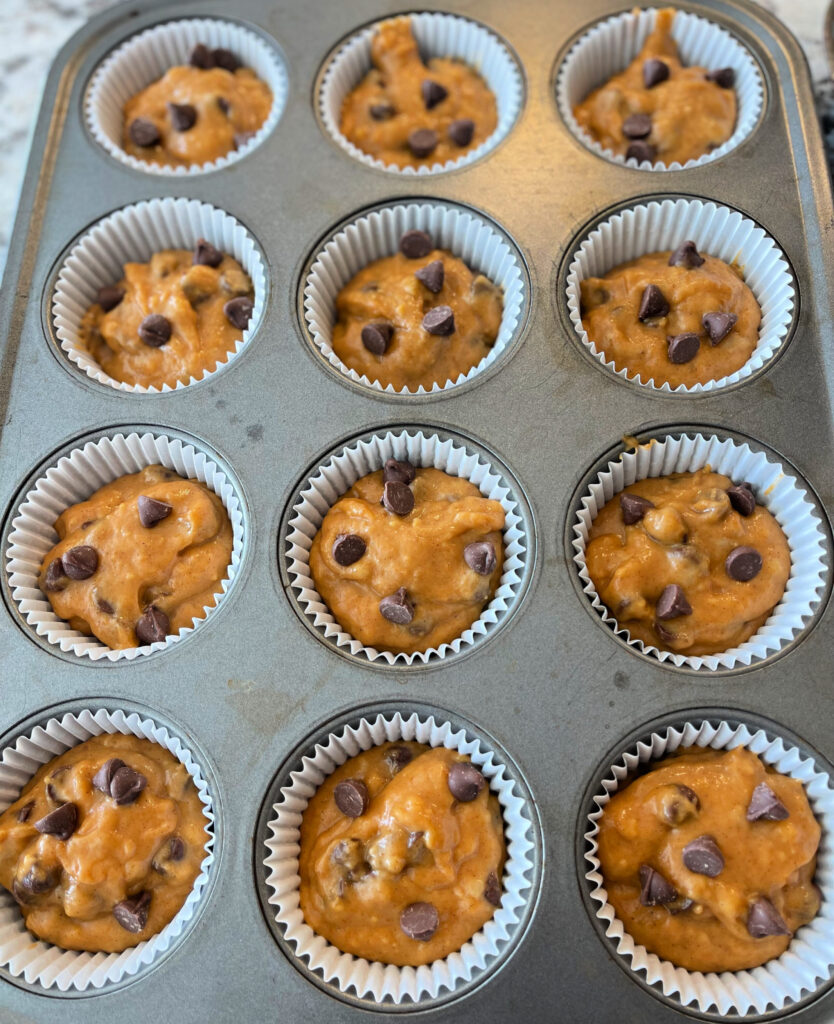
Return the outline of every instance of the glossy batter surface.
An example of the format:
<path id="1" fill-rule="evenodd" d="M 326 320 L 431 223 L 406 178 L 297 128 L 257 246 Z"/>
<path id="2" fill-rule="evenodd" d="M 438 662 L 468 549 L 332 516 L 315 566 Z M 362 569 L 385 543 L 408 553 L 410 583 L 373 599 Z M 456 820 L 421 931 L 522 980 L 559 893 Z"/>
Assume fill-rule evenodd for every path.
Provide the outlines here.
<path id="1" fill-rule="evenodd" d="M 116 287 L 125 294 L 115 307 L 107 311 L 97 302 L 88 309 L 80 324 L 80 344 L 109 376 L 120 382 L 147 387 L 187 383 L 192 377 L 199 379 L 225 359 L 242 337 L 243 331 L 232 323 L 224 312 L 225 304 L 239 296 L 255 297 L 252 282 L 235 259 L 225 254 L 217 267 L 194 263 L 194 253 L 189 250 L 166 250 L 155 254 L 148 263 L 126 263 L 123 276 Z M 171 338 L 159 347 L 146 344 L 139 334 L 140 323 L 151 314 L 163 315 L 171 325 Z"/>
<path id="2" fill-rule="evenodd" d="M 333 331 L 333 350 L 346 365 L 382 385 L 415 390 L 420 386 L 430 390 L 434 383 L 443 384 L 465 374 L 487 356 L 499 332 L 503 310 L 502 291 L 484 276 L 473 272 L 459 259 L 444 250 L 435 249 L 424 258 L 410 259 L 400 253 L 376 261 L 361 270 L 339 293 L 337 299 L 338 320 Z M 368 350 L 362 342 L 362 330 L 367 324 L 382 320 L 393 325 L 393 334 L 387 350 L 379 356 Z M 454 312 L 454 332 L 445 336 L 433 335 L 422 327 L 423 316 L 436 306 L 449 306 Z M 432 292 L 415 276 L 415 272 L 437 261 L 443 263 L 443 283 L 439 292 Z"/>
<path id="3" fill-rule="evenodd" d="M 633 140 L 624 135 L 623 124 L 633 114 L 645 114 L 651 117 L 651 132 L 644 140 L 657 151 L 653 162 L 662 164 L 681 163 L 701 157 L 726 142 L 734 131 L 737 113 L 735 88 L 725 88 L 706 78 L 707 69 L 696 66 L 683 67 L 671 31 L 675 12 L 672 8 L 657 11 L 655 27 L 638 55 L 625 71 L 614 76 L 604 85 L 593 92 L 573 110 L 580 128 L 606 149 L 624 157 Z M 649 88 L 644 85 L 643 63 L 650 58 L 660 58 L 669 68 L 669 78 Z"/>
<path id="4" fill-rule="evenodd" d="M 346 138 L 364 152 L 384 162 L 401 167 L 439 164 L 454 160 L 485 142 L 497 127 L 497 111 L 495 97 L 480 74 L 459 60 L 435 58 L 423 63 L 407 17 L 381 23 L 371 42 L 372 69 L 344 100 L 341 113 L 340 130 Z M 436 132 L 436 144 L 426 156 L 420 158 L 409 145 L 410 133 L 425 129 Z M 423 97 L 422 84 L 426 79 L 440 84 L 448 94 L 429 109 Z M 473 129 L 470 141 L 463 145 L 453 139 L 448 132 L 455 121 L 472 120 Z M 372 108 L 391 112 L 382 119 L 374 119 Z"/>
<path id="5" fill-rule="evenodd" d="M 44 765 L 26 786 L 21 795 L 0 817 L 0 883 L 15 895 L 30 933 L 63 949 L 116 953 L 152 937 L 169 923 L 184 904 L 205 856 L 206 820 L 196 788 L 184 765 L 157 743 L 118 733 L 91 738 Z M 92 782 L 104 764 L 114 758 L 143 777 L 145 784 L 133 802 L 120 803 Z M 145 924 L 134 932 L 120 924 L 113 910 L 118 904 L 146 892 L 150 896 Z M 69 838 L 39 831 L 36 824 L 65 803 L 76 807 L 76 826 Z"/>
<path id="6" fill-rule="evenodd" d="M 402 518 L 380 505 L 384 478 L 381 470 L 359 479 L 327 513 L 311 547 L 310 564 L 316 588 L 343 629 L 362 643 L 377 649 L 409 653 L 424 651 L 455 639 L 479 617 L 483 608 L 492 598 L 502 573 L 504 512 L 499 502 L 484 497 L 473 483 L 431 468 L 417 470 L 413 484 L 414 510 Z M 414 607 L 414 618 L 409 624 L 395 624 L 380 613 L 380 600 L 404 587 Z M 492 544 L 496 562 L 490 575 L 480 575 L 465 562 L 464 548 L 479 540 Z M 338 536 L 351 534 L 361 537 L 367 546 L 364 555 L 351 565 L 342 566 L 334 559 L 333 546 Z"/>
<path id="7" fill-rule="evenodd" d="M 769 511 L 758 503 L 750 516 L 743 516 L 732 507 L 726 490 L 734 484 L 727 476 L 711 472 L 708 467 L 695 472 L 642 480 L 626 488 L 624 493 L 645 498 L 654 504 L 641 521 L 625 526 L 620 494 L 604 505 L 592 526 L 586 554 L 588 571 L 600 597 L 622 628 L 627 628 L 635 640 L 686 655 L 713 654 L 739 646 L 759 630 L 783 596 L 791 568 L 790 551 L 783 531 Z M 762 557 L 761 571 L 745 583 L 730 577 L 725 563 L 732 550 L 750 546 Z M 692 612 L 659 621 L 656 608 L 663 591 L 670 585 L 681 586 Z"/>
<path id="8" fill-rule="evenodd" d="M 449 790 L 449 767 L 468 758 L 452 750 L 402 742 L 382 744 L 351 758 L 326 779 L 306 808 L 301 824 L 300 905 L 307 924 L 340 950 L 381 963 L 418 966 L 445 957 L 457 950 L 492 917 L 499 902 L 505 849 L 499 802 L 485 786 L 471 802 L 458 802 Z M 409 937 L 401 928 L 400 917 L 406 906 L 427 901 L 437 909 L 439 925 L 428 941 Z M 364 781 L 371 801 L 363 815 L 352 819 L 342 812 L 333 798 L 336 785 L 348 779 Z M 388 763 L 391 748 L 408 751 L 411 760 L 398 770 Z M 491 888 L 493 902 L 484 895 Z"/>
<path id="9" fill-rule="evenodd" d="M 84 634 L 91 634 L 113 649 L 135 647 L 140 643 L 135 631 L 140 618 L 151 606 L 164 613 L 170 623 L 169 634 L 176 633 L 204 614 L 204 607 L 213 607 L 232 558 L 233 534 L 228 515 L 219 497 L 196 480 L 187 480 L 158 464 L 119 478 L 95 492 L 89 499 L 66 509 L 54 524 L 60 540 L 44 558 L 39 583 L 57 615 Z M 77 547 L 91 547 L 97 554 L 97 568 L 88 578 L 77 580 L 60 573 L 54 586 L 48 576 L 54 559 L 66 561 L 67 553 Z M 151 527 L 141 525 L 139 510 L 140 495 L 171 506 L 171 513 Z"/>
<path id="10" fill-rule="evenodd" d="M 766 769 L 757 756 L 745 748 L 717 752 L 694 747 L 662 760 L 621 790 L 606 805 L 600 822 L 599 856 L 608 897 L 628 933 L 652 953 L 692 971 L 734 971 L 756 967 L 784 953 L 793 934 L 753 937 L 747 927 L 750 907 L 761 896 L 770 901 L 791 933 L 817 915 L 821 896 L 812 881 L 821 832 L 800 782 Z M 713 877 L 688 869 L 683 860 L 685 846 L 705 835 L 713 838 L 723 857 L 724 867 Z M 678 897 L 672 903 L 647 906 L 641 901 L 640 867 L 648 864 L 672 885 Z M 747 813 L 755 787 L 765 782 L 789 814 L 782 820 L 748 820 Z M 680 793 L 678 785 L 687 787 L 697 796 L 697 806 Z"/>
<path id="11" fill-rule="evenodd" d="M 723 378 L 741 368 L 750 358 L 758 343 L 762 311 L 738 268 L 701 252 L 704 264 L 694 268 L 669 265 L 670 250 L 645 255 L 614 268 L 601 278 L 588 278 L 581 282 L 582 325 L 595 346 L 620 371 L 672 387 L 693 385 Z M 678 365 L 670 360 L 667 338 L 686 332 L 697 334 L 701 342 L 695 358 Z M 644 290 L 651 285 L 658 286 L 669 307 L 668 314 L 641 321 L 638 316 Z M 733 314 L 738 318 L 736 324 L 719 343 L 712 343 L 702 321 L 703 315 L 715 312 Z"/>

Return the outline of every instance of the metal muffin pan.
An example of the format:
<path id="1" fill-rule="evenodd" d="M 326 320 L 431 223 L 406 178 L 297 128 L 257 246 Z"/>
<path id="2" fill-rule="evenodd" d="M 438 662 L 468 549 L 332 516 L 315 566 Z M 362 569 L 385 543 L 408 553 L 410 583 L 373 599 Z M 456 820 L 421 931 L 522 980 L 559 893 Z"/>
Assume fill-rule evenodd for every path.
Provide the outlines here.
<path id="1" fill-rule="evenodd" d="M 514 955 L 458 999 L 440 998 L 426 1015 L 436 1021 L 674 1021 L 694 1014 L 638 984 L 602 939 L 588 912 L 581 856 L 584 799 L 609 751 L 622 748 L 659 718 L 694 718 L 701 708 L 746 720 L 761 714 L 829 762 L 834 761 L 830 667 L 834 617 L 826 592 L 814 623 L 780 655 L 743 671 L 681 673 L 633 653 L 599 622 L 578 588 L 565 540 L 577 488 L 590 469 L 624 437 L 687 428 L 745 434 L 782 457 L 808 481 L 828 519 L 834 498 L 834 359 L 828 334 L 834 299 L 834 212 L 804 56 L 785 26 L 749 0 L 705 0 L 677 4 L 720 23 L 740 38 L 762 68 L 766 97 L 761 122 L 741 147 L 707 166 L 659 175 L 618 167 L 595 156 L 571 135 L 555 107 L 555 80 L 563 56 L 589 24 L 632 6 L 622 0 L 482 2 L 474 14 L 518 55 L 525 79 L 525 103 L 514 129 L 492 153 L 462 170 L 419 179 L 367 169 L 330 142 L 317 120 L 315 85 L 327 54 L 357 28 L 404 9 L 386 0 L 355 0 L 351 3 L 239 0 L 232 16 L 274 42 L 287 61 L 291 87 L 281 121 L 257 149 L 228 169 L 175 180 L 141 173 L 110 159 L 83 127 L 84 90 L 99 62 L 128 36 L 160 21 L 185 16 L 226 17 L 221 1 L 151 2 L 116 6 L 89 22 L 61 51 L 47 83 L 0 299 L 0 423 L 0 514 L 5 519 L 34 468 L 79 438 L 138 423 L 188 436 L 217 454 L 238 480 L 248 521 L 245 566 L 225 607 L 184 643 L 130 663 L 102 664 L 58 657 L 33 641 L 6 592 L 0 615 L 1 730 L 13 734 L 57 704 L 140 703 L 155 719 L 175 722 L 211 764 L 223 848 L 199 916 L 169 956 L 116 991 L 70 998 L 0 973 L 0 1020 L 112 1022 L 268 1019 L 347 1021 L 367 1019 L 368 1002 L 337 1000 L 323 982 L 311 983 L 282 952 L 262 910 L 260 814 L 283 765 L 328 721 L 401 700 L 473 724 L 511 757 L 541 823 L 537 894 Z M 392 425 L 433 427 L 458 434 L 505 464 L 529 504 L 533 534 L 526 592 L 512 617 L 494 638 L 449 663 L 384 670 L 339 655 L 301 623 L 278 566 L 283 516 L 307 468 L 346 439 Z M 609 208 L 651 197 L 681 195 L 716 200 L 759 222 L 782 247 L 797 279 L 798 310 L 791 340 L 766 371 L 728 391 L 693 398 L 650 394 L 617 381 L 585 357 L 562 308 L 564 262 L 580 235 Z M 460 390 L 405 402 L 350 386 L 325 368 L 311 345 L 298 307 L 308 260 L 336 225 L 368 208 L 413 198 L 462 203 L 500 225 L 518 249 L 530 278 L 529 308 L 510 357 Z M 243 353 L 221 374 L 185 391 L 155 395 L 109 394 L 75 372 L 51 342 L 43 317 L 56 262 L 74 237 L 113 209 L 153 196 L 195 197 L 233 214 L 258 239 L 271 281 L 262 323 Z M 785 1011 L 804 1023 L 832 1020 L 834 994 L 823 984 L 815 995 Z M 420 7 L 469 15 L 468 5 L 428 3 Z"/>

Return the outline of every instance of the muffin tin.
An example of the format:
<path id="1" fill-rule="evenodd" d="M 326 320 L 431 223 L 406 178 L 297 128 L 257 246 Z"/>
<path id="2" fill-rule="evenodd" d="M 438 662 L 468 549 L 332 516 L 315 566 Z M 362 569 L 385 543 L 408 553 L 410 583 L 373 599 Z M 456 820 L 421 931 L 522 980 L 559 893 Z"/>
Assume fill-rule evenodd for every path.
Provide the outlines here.
<path id="1" fill-rule="evenodd" d="M 228 4 L 158 1 L 117 7 L 92 20 L 63 49 L 47 83 L 0 301 L 2 439 L 0 445 L 4 607 L 0 611 L 3 746 L 59 712 L 89 707 L 130 708 L 184 736 L 209 780 L 219 844 L 199 912 L 168 955 L 112 988 L 60 991 L 0 968 L 0 1016 L 45 1021 L 224 1020 L 247 1017 L 352 1021 L 369 1011 L 398 1016 L 420 1008 L 437 1021 L 578 1020 L 643 1022 L 729 1018 L 650 985 L 625 965 L 598 919 L 588 880 L 585 831 L 599 779 L 621 752 L 662 723 L 725 719 L 784 736 L 825 771 L 834 754 L 830 725 L 831 529 L 834 363 L 828 334 L 834 299 L 834 212 L 804 56 L 785 26 L 748 0 L 711 0 L 677 4 L 728 29 L 753 56 L 764 82 L 763 114 L 749 137 L 725 156 L 693 169 L 654 174 L 610 163 L 577 141 L 558 112 L 555 83 L 564 57 L 590 25 L 632 7 L 613 0 L 482 2 L 476 18 L 508 46 L 524 74 L 523 110 L 499 147 L 455 172 L 404 176 L 368 168 L 332 143 L 318 118 L 317 91 L 328 57 L 361 28 L 403 8 L 377 0 L 350 3 L 239 0 L 232 19 L 263 37 L 285 61 L 290 87 L 280 120 L 260 144 L 230 167 L 198 175 L 151 175 L 112 159 L 84 126 L 84 99 L 93 74 L 110 52 L 149 26 L 180 17 L 227 17 Z M 382 1002 L 337 988 L 295 961 L 271 912 L 264 866 L 268 821 L 286 775 L 332 728 L 382 710 L 427 716 L 465 730 L 508 763 L 530 805 L 534 836 L 530 890 L 507 955 L 492 961 L 472 982 L 414 1001 Z M 747 667 L 691 670 L 632 649 L 605 624 L 582 589 L 571 540 L 584 485 L 624 443 L 686 433 L 731 436 L 779 462 L 803 483 L 819 519 L 826 570 L 812 614 L 788 643 Z M 284 567 L 286 518 L 312 471 L 347 442 L 391 429 L 450 436 L 507 473 L 527 517 L 524 579 L 507 620 L 466 647 L 466 656 L 389 665 L 353 657 L 307 627 Z M 149 429 L 206 450 L 234 479 L 247 531 L 234 585 L 215 612 L 183 642 L 129 661 L 91 661 L 38 642 L 11 595 L 5 564 L 10 522 L 38 470 L 91 438 Z M 592 228 L 615 210 L 666 198 L 704 199 L 731 207 L 762 226 L 786 256 L 795 280 L 795 313 L 780 352 L 752 377 L 711 393 L 672 396 L 612 376 L 586 351 L 570 320 L 564 288 L 573 254 Z M 371 210 L 413 200 L 462 205 L 501 229 L 519 252 L 529 287 L 519 324 L 499 362 L 459 387 L 432 394 L 400 396 L 363 387 L 329 368 L 310 338 L 304 318 L 304 284 L 312 261 L 337 228 Z M 70 244 L 104 216 L 140 200 L 166 196 L 200 200 L 236 218 L 262 252 L 267 281 L 263 314 L 249 341 L 222 372 L 178 391 L 135 395 L 99 385 L 67 359 L 56 340 L 51 310 L 55 281 Z M 812 993 L 738 1016 L 822 1022 L 834 1014 L 829 967 Z M 429 3 L 422 8 L 469 16 L 468 5 Z"/>

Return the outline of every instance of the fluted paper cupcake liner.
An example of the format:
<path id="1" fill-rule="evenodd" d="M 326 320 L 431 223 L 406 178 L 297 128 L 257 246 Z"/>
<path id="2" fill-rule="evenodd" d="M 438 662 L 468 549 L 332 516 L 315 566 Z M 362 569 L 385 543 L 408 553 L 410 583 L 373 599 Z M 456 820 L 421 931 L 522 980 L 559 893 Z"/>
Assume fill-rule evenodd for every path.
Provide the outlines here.
<path id="1" fill-rule="evenodd" d="M 136 170 L 164 176 L 189 176 L 228 167 L 256 149 L 278 123 L 286 102 L 289 84 L 287 70 L 277 50 L 262 37 L 240 24 L 213 18 L 187 18 L 156 25 L 130 38 L 105 58 L 94 74 L 86 92 L 84 107 L 86 124 L 94 139 L 116 160 Z M 160 78 L 173 66 L 188 64 L 191 51 L 200 42 L 211 48 L 225 48 L 231 50 L 244 66 L 250 68 L 272 91 L 272 106 L 265 122 L 247 143 L 222 157 L 199 165 L 164 166 L 136 158 L 123 150 L 124 106 L 129 99 Z"/>
<path id="2" fill-rule="evenodd" d="M 651 8 L 619 14 L 597 24 L 581 37 L 566 56 L 557 78 L 556 93 L 558 108 L 569 129 L 587 148 L 610 162 L 642 170 L 665 171 L 699 167 L 721 158 L 734 149 L 750 135 L 758 122 L 763 107 L 764 89 L 759 68 L 748 50 L 726 30 L 699 16 L 683 11 L 676 11 L 671 34 L 677 45 L 682 63 L 687 66 L 701 66 L 711 70 L 732 66 L 736 76 L 737 120 L 731 137 L 713 151 L 682 165 L 676 161 L 668 164 L 643 162 L 617 155 L 597 142 L 580 127 L 573 114 L 573 109 L 592 92 L 628 66 L 637 56 L 654 27 L 657 10 Z"/>
<path id="3" fill-rule="evenodd" d="M 487 222 L 467 210 L 433 203 L 412 203 L 382 209 L 357 219 L 332 237 L 319 252 L 306 279 L 304 293 L 305 318 L 313 341 L 332 367 L 353 381 L 387 394 L 416 395 L 446 391 L 475 377 L 493 364 L 511 343 L 520 321 L 526 290 L 519 258 L 510 243 Z M 460 259 L 472 270 L 483 274 L 503 289 L 503 312 L 499 332 L 488 354 L 475 366 L 455 379 L 412 390 L 406 387 L 396 389 L 391 383 L 386 386 L 346 366 L 332 349 L 332 334 L 336 319 L 336 301 L 339 291 L 369 263 L 397 253 L 401 235 L 408 230 L 422 230 L 430 235 L 436 248 L 447 250 Z"/>
<path id="4" fill-rule="evenodd" d="M 24 620 L 35 633 L 60 649 L 91 660 L 124 661 L 167 649 L 185 638 L 217 611 L 237 575 L 243 550 L 244 528 L 240 499 L 234 484 L 222 469 L 205 454 L 179 439 L 148 432 L 115 435 L 88 442 L 61 458 L 42 475 L 24 497 L 12 520 L 6 555 L 6 569 L 12 596 Z M 66 508 L 89 498 L 96 490 L 120 477 L 158 463 L 186 478 L 197 479 L 221 499 L 231 522 L 233 533 L 233 547 L 231 561 L 213 607 L 205 606 L 203 617 L 161 642 L 114 651 L 93 637 L 82 634 L 56 615 L 39 585 L 39 576 L 44 557 L 59 539 L 54 527 L 55 520 Z"/>
<path id="5" fill-rule="evenodd" d="M 682 199 L 667 199 L 633 207 L 612 216 L 597 226 L 582 242 L 574 254 L 569 269 L 566 290 L 570 319 L 582 343 L 607 370 L 626 381 L 668 394 L 687 395 L 709 392 L 738 383 L 760 370 L 779 352 L 793 319 L 795 294 L 792 275 L 784 253 L 763 229 L 738 212 L 712 202 Z M 744 280 L 761 308 L 762 316 L 757 346 L 743 367 L 722 378 L 690 386 L 682 385 L 673 388 L 667 383 L 655 384 L 653 377 L 644 381 L 639 373 L 626 367 L 618 370 L 587 334 L 581 320 L 581 281 L 591 277 L 602 277 L 617 266 L 650 253 L 676 248 L 682 241 L 692 239 L 701 252 L 742 268 Z"/>
<path id="6" fill-rule="evenodd" d="M 526 802 L 496 755 L 478 740 L 468 738 L 464 730 L 455 730 L 449 723 L 413 713 L 408 718 L 396 713 L 359 721 L 325 737 L 290 775 L 290 783 L 282 788 L 269 828 L 266 884 L 271 891 L 269 901 L 295 955 L 343 992 L 355 991 L 360 997 L 417 1003 L 468 982 L 483 973 L 511 942 L 530 894 L 524 895 L 531 885 L 533 841 L 532 826 Z M 300 825 L 306 806 L 324 780 L 349 758 L 382 743 L 401 740 L 456 750 L 466 755 L 480 769 L 501 806 L 507 852 L 500 905 L 491 919 L 458 952 L 420 967 L 402 967 L 374 962 L 342 952 L 311 929 L 302 916 L 299 894 Z"/>
<path id="7" fill-rule="evenodd" d="M 599 905 L 595 916 L 606 923 L 605 931 L 620 956 L 630 960 L 630 968 L 644 985 L 659 987 L 662 993 L 702 1012 L 714 1010 L 721 1014 L 745 1016 L 786 1008 L 828 980 L 834 960 L 834 849 L 830 840 L 834 830 L 834 790 L 829 776 L 792 744 L 761 729 L 721 722 L 698 721 L 656 732 L 626 752 L 611 766 L 594 801 L 595 809 L 587 818 L 586 878 L 592 899 Z M 822 893 L 822 905 L 814 920 L 797 931 L 785 953 L 759 967 L 736 972 L 706 973 L 689 971 L 651 953 L 631 939 L 609 901 L 597 854 L 600 819 L 609 800 L 638 767 L 689 745 L 727 750 L 742 746 L 754 752 L 768 766 L 801 782 L 822 830 L 815 880 Z"/>
<path id="8" fill-rule="evenodd" d="M 367 166 L 394 173 L 423 176 L 461 168 L 474 162 L 495 148 L 511 130 L 520 112 L 523 96 L 522 77 L 516 61 L 507 48 L 492 32 L 476 22 L 448 14 L 422 12 L 408 15 L 423 61 L 434 58 L 457 58 L 480 73 L 495 96 L 499 122 L 491 136 L 480 145 L 456 159 L 441 163 L 400 168 L 367 154 L 347 139 L 340 130 L 341 110 L 345 98 L 361 81 L 371 68 L 371 41 L 380 23 L 368 27 L 351 37 L 333 58 L 322 79 L 318 100 L 321 119 L 325 130 L 343 150 Z"/>
<path id="9" fill-rule="evenodd" d="M 653 440 L 620 454 L 601 471 L 582 498 L 573 529 L 574 558 L 584 591 L 596 611 L 628 644 L 662 662 L 697 669 L 728 669 L 747 666 L 780 650 L 801 631 L 818 606 L 828 570 L 826 548 L 819 518 L 800 480 L 785 467 L 769 460 L 765 453 L 751 449 L 749 445 L 713 435 L 684 435 Z M 699 470 L 706 466 L 731 478 L 736 483 L 751 482 L 759 501 L 774 516 L 786 536 L 791 556 L 791 571 L 783 597 L 760 630 L 741 645 L 719 654 L 688 656 L 663 650 L 631 637 L 625 625 L 619 625 L 598 594 L 586 566 L 586 549 L 592 524 L 604 504 L 637 480 Z"/>
<path id="10" fill-rule="evenodd" d="M 155 722 L 134 712 L 86 709 L 50 719 L 27 735 L 22 735 L 0 755 L 0 811 L 4 810 L 18 798 L 23 787 L 44 764 L 84 741 L 106 733 L 121 733 L 153 741 L 168 750 L 185 766 L 196 787 L 206 820 L 205 856 L 198 876 L 184 904 L 173 919 L 155 936 L 119 953 L 97 953 L 69 951 L 35 937 L 27 930 L 18 906 L 10 893 L 0 888 L 0 963 L 14 977 L 23 977 L 26 982 L 65 992 L 71 989 L 81 992 L 106 988 L 134 975 L 168 951 L 183 933 L 196 911 L 214 861 L 214 813 L 212 797 L 200 766 L 182 739 Z"/>
<path id="11" fill-rule="evenodd" d="M 391 666 L 398 662 L 407 664 L 426 663 L 433 657 L 442 659 L 490 635 L 508 615 L 520 589 L 527 543 L 524 521 L 512 491 L 501 475 L 479 455 L 468 453 L 462 445 L 433 433 L 389 432 L 350 444 L 327 458 L 308 480 L 292 510 L 286 535 L 284 559 L 296 598 L 304 613 L 328 642 L 370 661 L 384 660 Z M 505 513 L 503 571 L 495 594 L 472 625 L 454 640 L 423 652 L 397 653 L 366 646 L 343 630 L 317 590 L 309 564 L 311 546 L 327 512 L 358 479 L 383 467 L 388 458 L 410 461 L 417 468 L 433 468 L 468 480 L 477 486 L 483 496 L 500 502 Z"/>
<path id="12" fill-rule="evenodd" d="M 244 227 L 227 213 L 199 200 L 166 198 L 144 201 L 124 208 L 102 219 L 75 244 L 60 268 L 52 297 L 53 326 L 61 348 L 71 362 L 91 379 L 120 391 L 135 394 L 155 394 L 183 389 L 222 370 L 238 356 L 257 329 L 263 313 L 267 286 L 264 264 L 259 249 Z M 109 376 L 81 344 L 80 329 L 83 316 L 96 299 L 99 288 L 116 283 L 123 277 L 126 262 L 147 262 L 155 253 L 168 249 L 192 249 L 199 238 L 205 238 L 224 253 L 235 258 L 250 277 L 254 290 L 254 308 L 249 324 L 232 350 L 219 360 L 215 368 L 176 383 L 173 388 L 167 384 L 146 386 L 121 382 Z"/>

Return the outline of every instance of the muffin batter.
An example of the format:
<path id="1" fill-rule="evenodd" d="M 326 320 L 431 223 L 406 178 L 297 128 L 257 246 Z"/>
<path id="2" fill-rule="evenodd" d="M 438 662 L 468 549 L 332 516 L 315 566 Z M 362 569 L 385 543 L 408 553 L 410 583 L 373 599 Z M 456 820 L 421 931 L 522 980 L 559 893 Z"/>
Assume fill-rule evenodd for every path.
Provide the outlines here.
<path id="1" fill-rule="evenodd" d="M 270 89 L 252 70 L 241 66 L 235 55 L 226 50 L 211 50 L 199 44 L 192 53 L 189 65 L 172 66 L 163 76 L 129 99 L 124 106 L 123 148 L 129 154 L 145 162 L 168 166 L 197 166 L 217 160 L 246 143 L 261 127 L 270 113 L 273 97 Z"/>
<path id="2" fill-rule="evenodd" d="M 382 22 L 370 43 L 373 67 L 344 100 L 341 113 L 340 130 L 346 138 L 364 152 L 388 165 L 400 167 L 443 164 L 479 146 L 491 136 L 498 124 L 495 97 L 480 74 L 459 60 L 443 57 L 423 62 L 411 30 L 410 19 L 403 17 Z"/>
<path id="3" fill-rule="evenodd" d="M 667 165 L 695 160 L 717 148 L 731 137 L 736 122 L 737 108 L 734 69 L 724 68 L 709 72 L 703 67 L 682 65 L 671 32 L 675 11 L 669 8 L 657 11 L 655 26 L 635 60 L 622 72 L 594 91 L 575 108 L 573 113 L 580 127 L 605 149 L 617 155 Z"/>
<path id="4" fill-rule="evenodd" d="M 669 265 L 680 250 L 651 253 L 612 269 L 603 278 L 589 278 L 581 282 L 582 325 L 598 351 L 620 371 L 672 387 L 687 386 L 721 379 L 737 371 L 747 362 L 758 344 L 761 310 L 750 288 L 745 284 L 740 269 L 709 255 L 699 253 L 690 242 L 689 260 Z M 688 349 L 670 341 L 689 334 L 698 336 Z"/>
<path id="5" fill-rule="evenodd" d="M 339 292 L 337 299 L 338 322 L 334 325 L 332 347 L 343 363 L 370 380 L 414 391 L 421 386 L 430 391 L 434 383 L 443 385 L 465 374 L 487 356 L 500 330 L 503 308 L 502 291 L 482 274 L 474 273 L 463 262 L 445 250 L 435 249 L 429 239 L 427 255 L 411 259 L 402 252 L 370 263 Z M 425 317 L 437 308 L 452 310 L 451 332 L 437 334 Z M 387 337 L 375 345 L 381 324 Z M 378 328 L 372 334 L 369 349 L 367 327 Z"/>
<path id="6" fill-rule="evenodd" d="M 148 263 L 127 263 L 124 268 L 124 276 L 117 285 L 101 288 L 97 301 L 85 313 L 80 326 L 80 344 L 108 375 L 119 382 L 147 387 L 175 386 L 210 372 L 233 351 L 251 317 L 254 293 L 251 281 L 238 262 L 202 240 L 194 250 L 167 250 L 154 254 Z"/>
<path id="7" fill-rule="evenodd" d="M 384 469 L 360 478 L 327 513 L 311 547 L 310 566 L 316 588 L 343 629 L 363 644 L 382 650 L 410 653 L 425 651 L 455 639 L 478 619 L 484 606 L 491 600 L 502 574 L 504 512 L 499 502 L 484 498 L 473 483 L 431 468 L 419 469 L 389 460 Z"/>
<path id="8" fill-rule="evenodd" d="M 195 618 L 204 616 L 204 607 L 214 607 L 231 560 L 233 537 L 231 524 L 220 498 L 197 480 L 187 480 L 158 464 L 119 478 L 96 491 L 89 499 L 66 509 L 54 523 L 60 540 L 44 558 L 39 581 L 56 614 L 82 633 L 93 635 L 110 648 L 119 649 L 152 643 L 192 625 Z"/>
<path id="9" fill-rule="evenodd" d="M 95 737 L 74 747 L 41 768 L 12 805 L 0 817 L 0 882 L 16 898 L 30 933 L 64 949 L 111 953 L 130 948 L 160 932 L 178 913 L 191 890 L 205 856 L 206 820 L 196 788 L 184 765 L 158 743 L 117 733 Z"/>
<path id="10" fill-rule="evenodd" d="M 588 572 L 601 599 L 620 627 L 645 644 L 687 655 L 702 655 L 723 652 L 741 645 L 760 629 L 783 596 L 791 568 L 790 550 L 784 534 L 772 514 L 758 503 L 749 485 L 734 486 L 730 479 L 705 467 L 695 472 L 641 480 L 610 500 L 600 511 L 591 528 L 586 555 Z"/>
<path id="11" fill-rule="evenodd" d="M 303 813 L 300 844 L 300 907 L 308 925 L 340 950 L 373 961 L 402 966 L 427 964 L 458 950 L 491 918 L 500 902 L 505 850 L 500 806 L 480 773 L 461 753 L 444 748 L 432 748 L 412 742 L 385 743 L 351 758 L 324 781 Z"/>
<path id="12" fill-rule="evenodd" d="M 629 936 L 660 957 L 691 971 L 735 971 L 753 968 L 783 954 L 797 928 L 813 919 L 820 906 L 820 892 L 812 882 L 821 830 L 810 807 L 801 782 L 765 768 L 757 756 L 745 748 L 721 751 L 692 747 L 659 762 L 620 791 L 606 805 L 600 822 L 599 857 L 608 897 Z"/>

